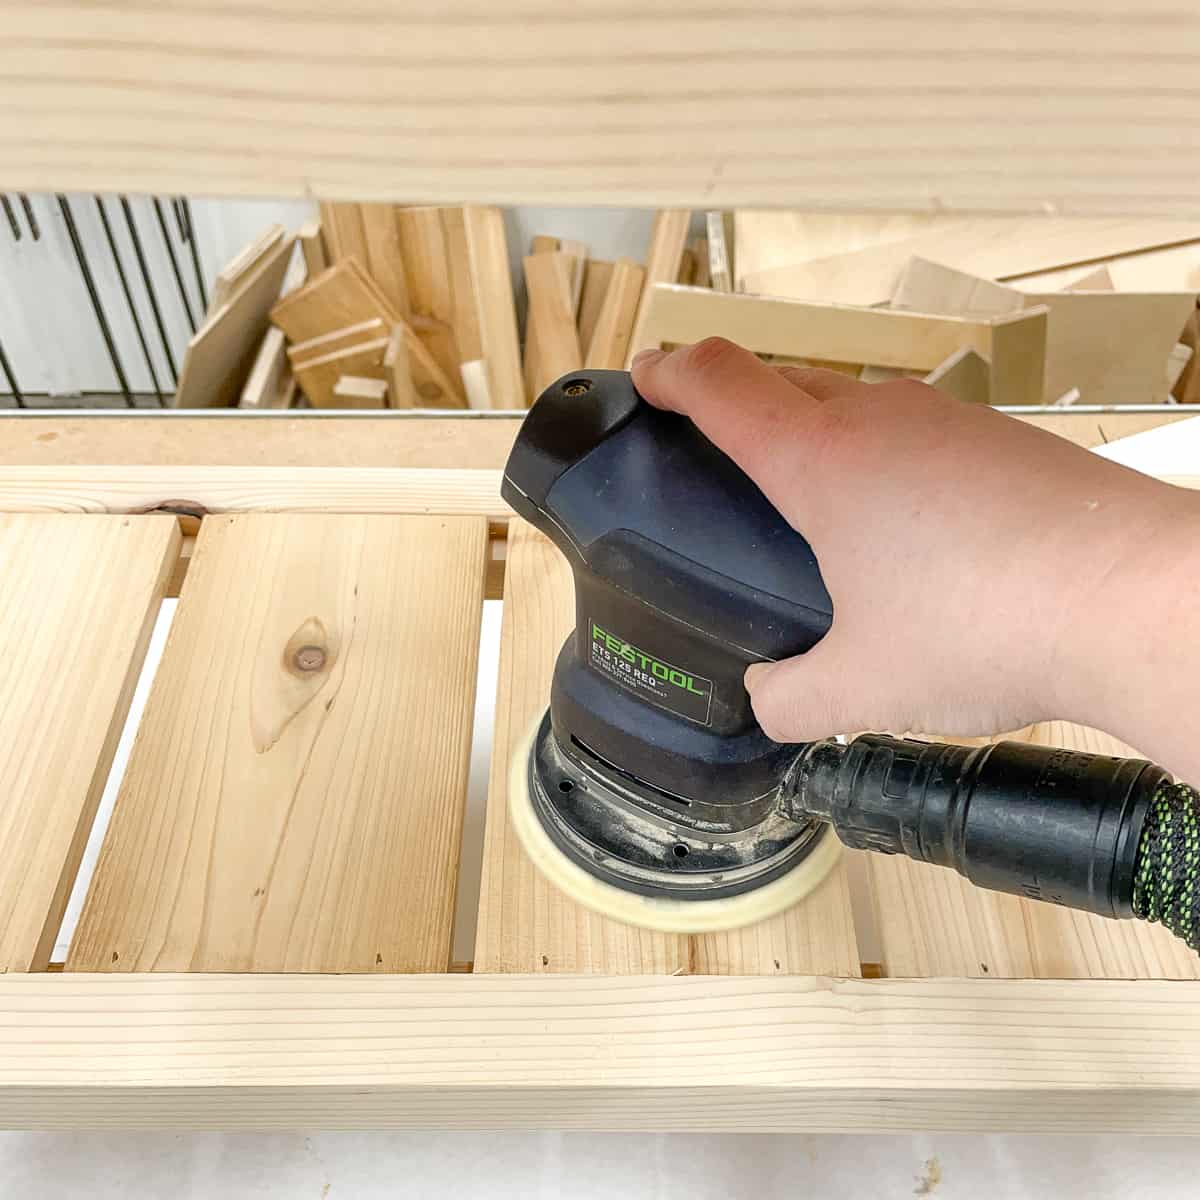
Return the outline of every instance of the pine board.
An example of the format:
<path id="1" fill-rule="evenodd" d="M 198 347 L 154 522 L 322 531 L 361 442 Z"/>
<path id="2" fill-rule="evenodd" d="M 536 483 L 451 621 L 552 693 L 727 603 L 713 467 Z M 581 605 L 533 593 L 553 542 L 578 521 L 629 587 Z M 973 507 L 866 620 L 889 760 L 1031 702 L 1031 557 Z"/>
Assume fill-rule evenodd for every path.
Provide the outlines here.
<path id="1" fill-rule="evenodd" d="M 473 707 L 486 541 L 486 523 L 477 519 L 260 514 L 206 519 L 70 951 L 69 971 L 442 971 L 447 970 Z"/>
<path id="2" fill-rule="evenodd" d="M 0 751 L 0 971 L 42 970 L 46 966 L 103 788 L 180 541 L 177 521 L 173 517 L 0 516 Z"/>
<path id="3" fill-rule="evenodd" d="M 545 881 L 527 860 L 508 821 L 507 794 L 510 757 L 548 705 L 551 675 L 560 647 L 575 623 L 570 566 L 550 542 L 520 520 L 510 522 L 500 666 L 475 955 L 476 973 L 517 972 L 640 974 L 757 974 L 826 972 L 846 976 L 858 975 L 859 967 L 844 867 L 839 864 L 809 898 L 777 917 L 745 929 L 693 938 L 646 931 L 623 925 L 583 909 Z"/>

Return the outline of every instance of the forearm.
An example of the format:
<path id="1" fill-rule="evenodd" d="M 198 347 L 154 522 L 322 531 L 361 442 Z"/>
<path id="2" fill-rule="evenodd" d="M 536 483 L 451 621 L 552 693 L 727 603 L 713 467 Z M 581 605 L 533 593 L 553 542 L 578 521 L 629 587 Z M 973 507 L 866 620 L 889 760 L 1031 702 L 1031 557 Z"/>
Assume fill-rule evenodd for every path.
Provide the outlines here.
<path id="1" fill-rule="evenodd" d="M 1114 734 L 1188 783 L 1200 784 L 1200 493 L 1156 484 L 1147 495 L 1146 516 L 1137 527 L 1122 532 L 1111 573 L 1075 626 L 1081 631 L 1071 705 L 1080 720 Z"/>

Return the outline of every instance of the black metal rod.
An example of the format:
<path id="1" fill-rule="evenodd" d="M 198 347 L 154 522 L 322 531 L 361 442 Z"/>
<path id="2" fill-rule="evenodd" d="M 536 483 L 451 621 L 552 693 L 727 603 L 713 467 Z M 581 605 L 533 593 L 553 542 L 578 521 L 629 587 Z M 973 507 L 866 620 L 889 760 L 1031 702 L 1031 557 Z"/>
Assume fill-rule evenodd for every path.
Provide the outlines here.
<path id="1" fill-rule="evenodd" d="M 0 205 L 2 207 L 9 224 L 12 235 L 15 241 L 21 241 L 22 233 L 9 197 L 5 194 L 0 194 Z"/>
<path id="2" fill-rule="evenodd" d="M 34 241 L 40 240 L 40 228 L 30 201 L 26 194 L 20 193 L 19 198 Z"/>
<path id="3" fill-rule="evenodd" d="M 161 202 L 158 197 L 154 197 L 152 201 L 164 243 L 179 292 L 180 297 L 188 322 L 193 333 L 197 331 L 197 324 L 188 298 L 184 281 L 170 236 Z"/>
<path id="4" fill-rule="evenodd" d="M 127 228 L 131 238 L 139 268 L 171 375 L 173 386 L 178 384 L 178 374 L 151 276 L 148 268 L 132 211 L 126 196 L 122 195 L 119 198 Z"/>
<path id="5" fill-rule="evenodd" d="M 10 363 L 4 350 L 2 343 L 0 343 L 0 369 L 7 381 L 17 407 L 22 408 L 26 407 L 23 396 Z"/>
<path id="6" fill-rule="evenodd" d="M 203 308 L 207 311 L 209 302 L 199 258 L 197 241 L 190 206 L 190 200 L 186 197 L 182 197 L 179 202 L 181 211 L 184 217 L 187 231 L 185 240 L 188 244 L 197 286 Z"/>
<path id="7" fill-rule="evenodd" d="M 105 312 L 99 296 L 86 254 L 78 233 L 68 199 L 64 194 L 57 194 L 58 205 L 63 216 L 81 274 L 83 279 L 105 344 L 127 406 L 133 408 L 135 404 Z"/>
<path id="8" fill-rule="evenodd" d="M 129 312 L 134 324 L 137 337 L 159 406 L 164 407 L 165 401 L 140 320 L 110 223 L 101 196 L 95 195 L 94 199 L 117 272 Z"/>

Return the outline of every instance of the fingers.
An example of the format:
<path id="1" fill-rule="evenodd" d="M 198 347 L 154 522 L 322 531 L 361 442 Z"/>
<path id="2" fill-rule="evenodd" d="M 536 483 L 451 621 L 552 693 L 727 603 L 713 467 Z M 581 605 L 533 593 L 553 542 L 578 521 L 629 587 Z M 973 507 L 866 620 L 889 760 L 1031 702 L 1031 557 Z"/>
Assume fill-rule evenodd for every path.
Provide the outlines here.
<path id="1" fill-rule="evenodd" d="M 757 664 L 747 669 L 745 682 L 756 718 L 769 738 L 779 742 L 807 742 L 838 734 L 851 733 L 878 723 L 881 713 L 867 714 L 863 709 L 864 702 L 878 689 L 878 681 L 865 678 L 855 665 L 857 657 L 832 630 L 824 640 L 806 654 L 774 663 Z"/>
<path id="2" fill-rule="evenodd" d="M 808 442 L 815 436 L 826 403 L 838 395 L 838 387 L 825 377 L 837 372 L 792 370 L 812 382 L 820 397 L 791 381 L 792 377 L 762 363 L 755 355 L 722 338 L 712 338 L 674 352 L 648 351 L 635 358 L 632 377 L 640 393 L 653 405 L 688 415 L 705 434 L 751 476 L 770 500 L 794 523 L 804 498 L 797 494 L 798 468 Z M 854 382 L 839 376 L 843 391 Z"/>

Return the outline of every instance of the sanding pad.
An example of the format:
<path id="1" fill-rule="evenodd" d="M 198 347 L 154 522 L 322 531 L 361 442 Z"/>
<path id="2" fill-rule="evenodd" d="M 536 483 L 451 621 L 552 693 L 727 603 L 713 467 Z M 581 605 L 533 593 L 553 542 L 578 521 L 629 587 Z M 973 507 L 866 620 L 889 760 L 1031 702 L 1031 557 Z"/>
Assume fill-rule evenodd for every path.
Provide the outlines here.
<path id="1" fill-rule="evenodd" d="M 510 820 L 524 850 L 538 871 L 552 884 L 576 902 L 604 916 L 629 925 L 674 934 L 703 934 L 740 928 L 772 917 L 803 899 L 821 883 L 839 857 L 841 846 L 829 828 L 822 831 L 812 849 L 793 869 L 758 888 L 735 896 L 698 900 L 646 896 L 621 889 L 594 876 L 566 857 L 550 838 L 537 817 L 529 790 L 529 758 L 541 720 L 540 715 L 513 751 L 509 766 L 508 805 Z"/>

